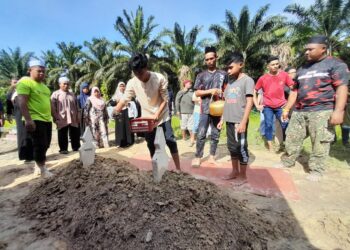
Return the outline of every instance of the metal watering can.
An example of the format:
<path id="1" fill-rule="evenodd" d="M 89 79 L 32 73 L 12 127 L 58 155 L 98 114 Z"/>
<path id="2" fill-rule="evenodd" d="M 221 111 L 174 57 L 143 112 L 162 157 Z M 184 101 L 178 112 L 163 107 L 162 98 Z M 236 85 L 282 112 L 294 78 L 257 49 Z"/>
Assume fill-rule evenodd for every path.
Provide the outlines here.
<path id="1" fill-rule="evenodd" d="M 212 95 L 210 100 L 209 109 L 209 114 L 213 116 L 222 116 L 224 110 L 224 106 L 225 102 L 226 101 L 222 100 L 213 101 L 213 95 Z"/>

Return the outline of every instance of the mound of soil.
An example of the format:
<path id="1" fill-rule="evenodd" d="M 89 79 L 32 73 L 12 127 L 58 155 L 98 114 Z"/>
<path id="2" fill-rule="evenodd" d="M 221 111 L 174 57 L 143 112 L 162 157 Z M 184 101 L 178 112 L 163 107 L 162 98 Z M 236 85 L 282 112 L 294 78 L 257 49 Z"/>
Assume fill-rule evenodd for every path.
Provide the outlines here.
<path id="1" fill-rule="evenodd" d="M 272 242 L 291 237 L 293 233 L 288 225 L 282 223 L 277 225 L 265 219 L 257 212 L 251 211 L 241 203 L 229 197 L 214 185 L 204 181 L 195 179 L 187 174 L 170 172 L 166 173 L 161 183 L 157 184 L 153 182 L 151 173 L 139 171 L 125 162 L 97 157 L 95 164 L 89 167 L 84 167 L 79 163 L 74 161 L 57 173 L 54 178 L 47 179 L 38 184 L 22 202 L 20 209 L 20 213 L 25 216 L 38 221 L 37 225 L 31 228 L 43 237 L 52 236 L 62 239 L 67 243 L 68 248 L 77 249 L 253 249 L 267 249 Z"/>

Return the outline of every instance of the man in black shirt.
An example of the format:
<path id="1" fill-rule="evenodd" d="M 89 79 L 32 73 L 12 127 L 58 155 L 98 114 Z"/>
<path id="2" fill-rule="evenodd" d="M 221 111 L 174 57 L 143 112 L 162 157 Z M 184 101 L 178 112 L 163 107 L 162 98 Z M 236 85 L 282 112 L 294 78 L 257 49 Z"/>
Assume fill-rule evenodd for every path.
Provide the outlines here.
<path id="1" fill-rule="evenodd" d="M 312 150 L 308 164 L 310 172 L 308 179 L 314 181 L 318 181 L 324 172 L 326 159 L 329 153 L 330 145 L 334 138 L 334 126 L 343 123 L 344 111 L 347 99 L 349 75 L 347 65 L 338 59 L 326 55 L 328 42 L 326 36 L 313 36 L 309 41 L 305 48 L 305 54 L 307 62 L 297 70 L 295 91 L 291 91 L 287 104 L 283 110 L 283 119 L 288 119 L 289 111 L 295 102 L 296 104 L 287 130 L 286 147 L 286 153 L 282 158 L 282 163 L 284 167 L 289 167 L 293 166 L 302 148 L 303 140 L 309 135 L 311 139 L 312 146 Z"/>
<path id="2" fill-rule="evenodd" d="M 205 62 L 207 66 L 207 70 L 200 73 L 196 78 L 194 88 L 196 96 L 201 97 L 202 100 L 201 105 L 201 112 L 198 130 L 195 159 L 193 159 L 192 163 L 192 167 L 199 167 L 201 162 L 201 158 L 203 157 L 203 153 L 206 136 L 209 124 L 211 128 L 211 134 L 210 155 L 209 162 L 215 164 L 215 156 L 217 145 L 219 141 L 220 131 L 217 127 L 217 125 L 220 121 L 220 117 L 211 116 L 209 113 L 209 107 L 210 101 L 212 96 L 216 98 L 222 95 L 224 88 L 227 83 L 227 72 L 217 69 L 216 64 L 217 56 L 215 47 L 205 47 Z"/>

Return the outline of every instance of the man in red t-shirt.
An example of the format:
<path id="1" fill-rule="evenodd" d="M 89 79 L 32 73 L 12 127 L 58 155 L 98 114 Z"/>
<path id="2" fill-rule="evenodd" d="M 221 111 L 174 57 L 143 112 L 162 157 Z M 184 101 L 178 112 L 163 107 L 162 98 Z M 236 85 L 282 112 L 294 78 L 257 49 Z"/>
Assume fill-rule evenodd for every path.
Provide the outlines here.
<path id="1" fill-rule="evenodd" d="M 264 114 L 265 130 L 265 135 L 268 145 L 269 151 L 273 150 L 272 144 L 273 134 L 273 126 L 274 122 L 273 115 L 277 118 L 281 125 L 283 134 L 283 142 L 285 139 L 285 132 L 288 125 L 288 121 L 282 121 L 281 119 L 283 106 L 285 105 L 287 101 L 285 97 L 284 90 L 285 85 L 290 88 L 294 85 L 293 81 L 286 72 L 280 70 L 279 58 L 275 56 L 270 56 L 267 62 L 267 66 L 268 72 L 259 78 L 256 84 L 254 94 L 254 103 L 257 109 Z M 261 88 L 263 92 L 263 104 L 259 104 L 257 98 L 257 93 Z"/>

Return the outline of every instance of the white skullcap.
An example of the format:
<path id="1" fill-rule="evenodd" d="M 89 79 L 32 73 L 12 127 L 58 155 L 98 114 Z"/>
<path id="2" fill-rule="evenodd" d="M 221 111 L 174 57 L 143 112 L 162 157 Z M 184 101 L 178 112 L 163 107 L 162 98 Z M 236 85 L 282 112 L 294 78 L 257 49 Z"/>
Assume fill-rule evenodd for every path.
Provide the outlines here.
<path id="1" fill-rule="evenodd" d="M 69 82 L 70 81 L 68 77 L 64 76 L 60 77 L 58 80 L 59 84 L 66 82 Z"/>
<path id="2" fill-rule="evenodd" d="M 31 59 L 28 64 L 30 68 L 31 67 L 38 66 L 45 67 L 45 63 L 43 61 L 36 59 Z"/>

